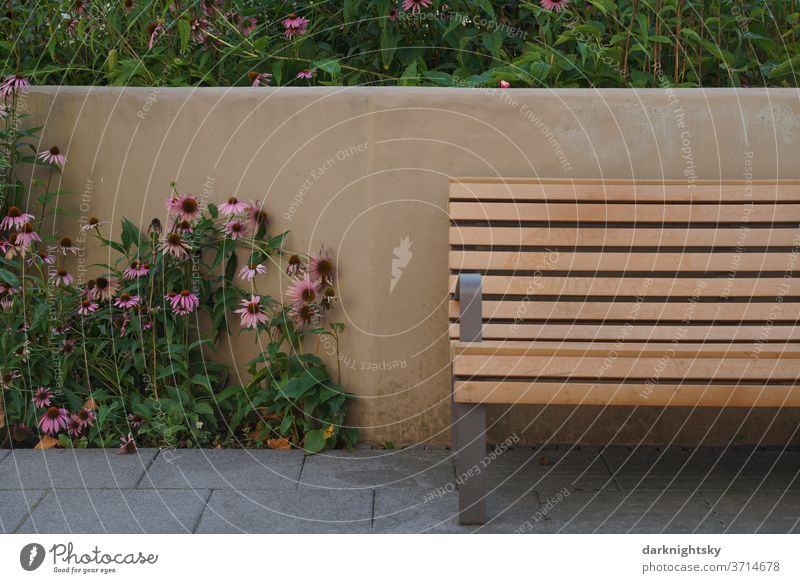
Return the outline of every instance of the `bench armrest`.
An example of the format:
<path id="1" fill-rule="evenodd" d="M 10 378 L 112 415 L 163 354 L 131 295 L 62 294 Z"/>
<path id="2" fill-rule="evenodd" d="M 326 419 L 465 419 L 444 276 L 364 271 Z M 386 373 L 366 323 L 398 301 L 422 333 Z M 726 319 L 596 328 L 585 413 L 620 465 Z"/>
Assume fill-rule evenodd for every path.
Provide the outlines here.
<path id="1" fill-rule="evenodd" d="M 460 330 L 459 340 L 463 342 L 478 342 L 482 340 L 482 280 L 480 274 L 465 274 L 461 273 L 458 277 L 455 293 L 455 297 L 460 303 L 459 331 Z"/>

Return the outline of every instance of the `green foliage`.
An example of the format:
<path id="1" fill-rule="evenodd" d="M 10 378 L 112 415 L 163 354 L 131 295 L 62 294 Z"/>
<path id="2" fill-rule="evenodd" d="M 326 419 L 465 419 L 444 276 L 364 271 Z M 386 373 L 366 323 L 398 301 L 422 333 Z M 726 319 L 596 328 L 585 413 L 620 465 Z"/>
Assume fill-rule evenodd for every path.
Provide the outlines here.
<path id="1" fill-rule="evenodd" d="M 23 70 L 38 84 L 170 86 L 249 86 L 251 73 L 270 73 L 275 84 L 496 86 L 500 79 L 521 87 L 781 86 L 797 86 L 799 4 L 791 0 L 573 0 L 562 13 L 544 10 L 537 1 L 437 0 L 416 14 L 402 9 L 398 0 L 349 0 L 342 2 L 275 2 L 264 0 L 209 0 L 186 2 L 171 0 L 136 0 L 128 11 L 122 2 L 12 1 L 0 17 L 0 57 L 6 65 L 5 75 Z M 286 39 L 283 22 L 292 11 L 309 21 L 307 31 Z M 305 69 L 315 72 L 310 79 L 296 77 Z"/>

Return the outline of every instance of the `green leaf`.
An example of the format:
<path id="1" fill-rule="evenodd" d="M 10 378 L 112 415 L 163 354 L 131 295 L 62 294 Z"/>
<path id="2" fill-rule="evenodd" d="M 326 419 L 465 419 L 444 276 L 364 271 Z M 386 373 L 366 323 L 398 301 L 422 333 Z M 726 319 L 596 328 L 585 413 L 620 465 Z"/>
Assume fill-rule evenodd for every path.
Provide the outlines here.
<path id="1" fill-rule="evenodd" d="M 305 433 L 303 444 L 305 450 L 311 453 L 316 453 L 324 449 L 327 440 L 324 436 L 324 431 L 320 429 L 314 429 Z"/>
<path id="2" fill-rule="evenodd" d="M 3 282 L 12 287 L 19 287 L 20 283 L 16 275 L 6 269 L 0 268 L 0 278 Z"/>
<path id="3" fill-rule="evenodd" d="M 187 50 L 190 36 L 190 23 L 185 18 L 181 18 L 178 22 L 178 26 L 180 38 L 180 42 L 181 52 L 185 52 Z"/>

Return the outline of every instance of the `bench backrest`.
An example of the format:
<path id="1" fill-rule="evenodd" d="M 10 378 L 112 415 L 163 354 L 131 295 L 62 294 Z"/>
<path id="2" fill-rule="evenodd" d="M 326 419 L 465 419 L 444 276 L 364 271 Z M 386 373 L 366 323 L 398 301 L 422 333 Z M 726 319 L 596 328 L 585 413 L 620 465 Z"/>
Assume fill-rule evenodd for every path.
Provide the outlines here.
<path id="1" fill-rule="evenodd" d="M 451 220 L 449 261 L 451 293 L 459 273 L 483 273 L 483 339 L 490 340 L 717 342 L 783 342 L 800 340 L 800 282 L 797 278 L 800 261 L 800 181 L 724 181 L 520 180 L 454 179 L 450 181 L 449 210 Z M 450 298 L 450 338 L 458 339 L 458 301 Z"/>

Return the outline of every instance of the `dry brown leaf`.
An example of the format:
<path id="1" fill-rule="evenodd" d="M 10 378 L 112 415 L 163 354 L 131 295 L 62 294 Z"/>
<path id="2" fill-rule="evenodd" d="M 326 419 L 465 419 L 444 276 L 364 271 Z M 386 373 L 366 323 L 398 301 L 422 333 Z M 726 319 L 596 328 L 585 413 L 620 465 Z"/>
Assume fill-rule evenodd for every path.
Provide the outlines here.
<path id="1" fill-rule="evenodd" d="M 291 445 L 288 439 L 284 437 L 280 437 L 282 438 L 270 439 L 267 440 L 267 446 L 271 449 L 291 449 Z"/>
<path id="2" fill-rule="evenodd" d="M 550 465 L 550 461 L 548 457 L 544 456 L 540 459 L 540 465 Z"/>
<path id="3" fill-rule="evenodd" d="M 97 405 L 96 401 L 92 398 L 89 398 L 84 404 L 84 408 L 89 408 L 87 409 L 95 410 L 97 409 Z"/>
<path id="4" fill-rule="evenodd" d="M 43 436 L 33 449 L 50 449 L 59 446 L 60 442 L 56 439 L 52 437 L 48 436 Z"/>

